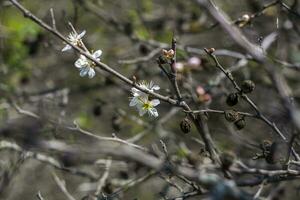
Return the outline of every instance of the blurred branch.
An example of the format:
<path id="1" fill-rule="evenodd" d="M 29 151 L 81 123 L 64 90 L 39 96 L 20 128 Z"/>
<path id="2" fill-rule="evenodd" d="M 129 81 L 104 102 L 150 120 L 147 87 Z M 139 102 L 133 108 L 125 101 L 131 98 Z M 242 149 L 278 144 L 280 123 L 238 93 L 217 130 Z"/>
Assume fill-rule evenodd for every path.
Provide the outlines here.
<path id="1" fill-rule="evenodd" d="M 84 130 L 78 125 L 76 121 L 72 122 L 74 123 L 75 127 L 66 127 L 70 130 L 77 131 L 83 134 L 84 135 L 94 138 L 101 141 L 111 141 L 119 143 L 125 144 L 132 147 L 145 151 L 147 151 L 147 149 L 138 145 L 131 143 L 125 140 L 123 140 L 119 138 L 114 134 L 113 133 L 113 137 L 105 137 L 94 134 L 88 131 Z"/>
<path id="2" fill-rule="evenodd" d="M 259 199 L 263 189 L 265 185 L 265 181 L 263 181 L 259 187 L 258 191 L 256 193 L 253 198 L 255 199 L 253 200 Z"/>
<path id="3" fill-rule="evenodd" d="M 64 180 L 59 178 L 54 171 L 52 174 L 55 181 L 58 186 L 65 195 L 68 198 L 66 199 L 72 200 L 76 200 L 68 191 L 66 188 L 66 184 Z"/>
<path id="4" fill-rule="evenodd" d="M 99 177 L 97 176 L 88 172 L 73 168 L 67 168 L 62 165 L 58 160 L 53 157 L 40 153 L 29 151 L 26 150 L 21 148 L 20 146 L 15 143 L 3 140 L 1 141 L 0 142 L 0 150 L 7 149 L 13 150 L 18 152 L 22 153 L 25 158 L 31 158 L 50 165 L 56 168 L 57 169 L 62 170 L 64 171 L 72 174 L 81 176 L 86 177 L 90 179 L 95 180 Z"/>
<path id="5" fill-rule="evenodd" d="M 188 111 L 184 111 L 184 112 L 197 114 L 198 113 L 212 113 L 221 114 L 225 114 L 226 111 L 219 110 L 209 109 L 204 109 L 202 110 L 198 110 Z M 241 112 L 237 111 L 236 113 L 240 115 L 250 117 L 257 118 L 257 116 L 253 114 L 244 112 Z"/>
<path id="6" fill-rule="evenodd" d="M 39 200 L 45 200 L 41 194 L 40 190 L 37 195 L 36 195 L 38 199 Z"/>
<path id="7" fill-rule="evenodd" d="M 112 164 L 112 160 L 110 158 L 106 160 L 105 169 L 105 170 L 102 176 L 99 180 L 97 186 L 96 193 L 95 191 L 95 196 L 99 196 L 101 192 L 103 187 L 104 187 L 107 179 L 109 175 L 109 171 Z"/>
<path id="8" fill-rule="evenodd" d="M 13 107 L 15 108 L 18 113 L 28 116 L 38 119 L 40 119 L 40 116 L 39 116 L 32 112 L 25 110 L 21 108 L 14 102 L 12 102 Z"/>
<path id="9" fill-rule="evenodd" d="M 161 52 L 161 48 L 156 48 L 153 50 L 147 55 L 143 57 L 138 57 L 131 60 L 123 60 L 117 61 L 121 64 L 135 64 L 143 62 L 146 62 L 154 58 L 157 54 Z"/>
<path id="10" fill-rule="evenodd" d="M 233 39 L 236 42 L 248 52 L 249 52 L 249 54 L 253 56 L 253 58 L 260 62 L 264 60 L 265 57 L 260 47 L 249 42 L 245 36 L 243 35 L 239 29 L 231 24 L 227 15 L 224 14 L 222 10 L 217 8 L 215 4 L 210 0 L 196 0 L 197 3 L 201 6 L 207 9 L 212 16 L 219 22 L 223 29 L 225 29 Z"/>

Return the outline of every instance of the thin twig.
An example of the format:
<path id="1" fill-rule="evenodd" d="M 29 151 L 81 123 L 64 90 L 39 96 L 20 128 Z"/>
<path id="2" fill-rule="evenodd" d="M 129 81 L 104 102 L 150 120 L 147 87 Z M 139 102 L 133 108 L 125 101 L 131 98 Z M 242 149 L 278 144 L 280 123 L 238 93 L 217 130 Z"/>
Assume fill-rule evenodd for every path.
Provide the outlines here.
<path id="1" fill-rule="evenodd" d="M 98 176 L 91 173 L 74 168 L 69 168 L 65 167 L 56 159 L 55 158 L 45 154 L 41 153 L 34 152 L 30 151 L 27 151 L 23 149 L 18 145 L 15 143 L 3 140 L 1 141 L 0 142 L 0 150 L 5 149 L 7 149 L 14 150 L 14 151 L 22 153 L 25 158 L 32 158 L 39 161 L 43 163 L 45 163 L 54 167 L 57 169 L 62 170 L 69 173 L 80 176 L 87 177 L 92 180 L 96 180 L 98 177 Z"/>
<path id="2" fill-rule="evenodd" d="M 202 113 L 214 113 L 221 114 L 225 114 L 226 111 L 219 110 L 209 109 L 204 109 L 202 110 L 197 110 L 189 111 L 185 111 L 183 112 L 190 113 L 195 113 L 193 114 Z M 257 118 L 257 115 L 249 113 L 243 112 L 241 112 L 237 111 L 236 113 L 240 115 L 250 117 Z"/>
<path id="3" fill-rule="evenodd" d="M 99 180 L 97 186 L 96 193 L 95 191 L 95 196 L 99 196 L 102 190 L 102 189 L 105 185 L 107 179 L 109 175 L 110 168 L 112 164 L 112 162 L 111 158 L 110 158 L 106 160 L 105 166 L 105 170 L 102 176 Z"/>
<path id="4" fill-rule="evenodd" d="M 54 171 L 52 174 L 55 181 L 58 186 L 65 195 L 66 196 L 68 200 L 76 200 L 68 191 L 66 187 L 66 184 L 64 180 L 59 178 Z"/>
<path id="5" fill-rule="evenodd" d="M 135 64 L 149 61 L 150 60 L 159 53 L 161 52 L 161 48 L 155 48 L 155 49 L 151 51 L 148 55 L 142 57 L 138 57 L 130 60 L 122 60 L 118 61 L 118 63 L 123 64 Z"/>
<path id="6" fill-rule="evenodd" d="M 53 8 L 50 8 L 50 13 L 52 21 L 52 26 L 54 30 L 57 30 L 56 26 L 56 22 L 54 14 Z"/>
<path id="7" fill-rule="evenodd" d="M 129 142 L 125 140 L 123 140 L 119 138 L 114 134 L 114 137 L 106 137 L 97 135 L 90 132 L 82 129 L 75 120 L 73 123 L 74 123 L 75 127 L 66 127 L 70 130 L 77 131 L 85 135 L 96 139 L 101 141 L 109 141 L 121 143 L 144 151 L 148 151 L 147 150 L 146 148 Z"/>
<path id="8" fill-rule="evenodd" d="M 37 195 L 36 195 L 38 199 L 39 200 L 45 200 L 41 194 L 40 190 Z"/>

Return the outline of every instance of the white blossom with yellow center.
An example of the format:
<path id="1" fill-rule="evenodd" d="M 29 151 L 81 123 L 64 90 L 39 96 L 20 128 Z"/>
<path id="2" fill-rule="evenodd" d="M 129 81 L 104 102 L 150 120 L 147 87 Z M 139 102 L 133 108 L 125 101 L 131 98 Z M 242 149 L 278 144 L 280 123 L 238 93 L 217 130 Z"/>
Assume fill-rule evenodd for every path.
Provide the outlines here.
<path id="1" fill-rule="evenodd" d="M 80 55 L 79 59 L 77 59 L 74 65 L 80 70 L 80 76 L 83 77 L 87 75 L 88 75 L 89 78 L 93 78 L 95 76 L 95 72 L 94 68 L 96 65 L 95 63 L 87 58 L 83 55 Z M 92 55 L 92 57 L 98 61 L 100 61 L 100 56 L 102 55 L 102 51 L 100 50 L 96 50 Z"/>

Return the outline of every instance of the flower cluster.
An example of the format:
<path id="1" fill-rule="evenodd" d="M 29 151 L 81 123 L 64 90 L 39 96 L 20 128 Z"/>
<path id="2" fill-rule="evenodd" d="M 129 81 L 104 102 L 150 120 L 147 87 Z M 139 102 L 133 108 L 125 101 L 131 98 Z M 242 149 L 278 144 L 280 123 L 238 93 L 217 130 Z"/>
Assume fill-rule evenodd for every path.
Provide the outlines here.
<path id="1" fill-rule="evenodd" d="M 158 117 L 158 112 L 156 108 L 155 108 L 159 103 L 160 105 L 160 101 L 157 99 L 150 100 L 149 97 L 150 96 L 142 91 L 141 91 L 136 88 L 132 88 L 131 91 L 132 95 L 134 95 L 130 98 L 130 102 L 129 106 L 134 107 L 134 106 L 138 109 L 140 117 L 141 116 L 142 116 L 146 113 L 150 114 L 149 115 L 149 116 Z M 142 83 L 138 83 L 138 86 L 144 89 L 148 90 L 152 92 L 155 90 L 159 90 L 160 88 L 159 86 L 154 84 L 152 80 L 150 83 L 149 83 L 145 81 L 140 82 Z"/>
<path id="2" fill-rule="evenodd" d="M 86 56 L 82 55 L 81 54 L 74 64 L 79 70 L 80 72 L 80 76 L 83 77 L 87 75 L 89 78 L 93 78 L 95 75 L 95 71 L 94 69 L 96 65 L 93 61 L 89 60 Z M 73 30 L 73 32 L 71 32 L 67 38 L 67 39 L 71 44 L 83 49 L 88 53 L 90 54 L 91 53 L 87 50 L 82 41 L 83 36 L 85 35 L 86 31 L 84 31 L 79 34 L 78 34 L 72 26 Z M 100 50 L 98 50 L 91 54 L 91 55 L 95 60 L 100 61 L 100 56 L 102 55 L 102 51 Z M 66 44 L 66 45 L 62 50 L 63 52 L 72 49 L 72 46 L 68 44 Z"/>
<path id="3" fill-rule="evenodd" d="M 67 38 L 68 41 L 72 44 L 76 46 L 81 46 L 82 42 L 82 37 L 85 35 L 86 31 L 84 30 L 83 32 L 79 34 L 75 31 L 71 32 Z M 72 48 L 71 45 L 67 44 L 66 45 L 62 50 L 63 52 L 66 51 L 70 50 Z"/>

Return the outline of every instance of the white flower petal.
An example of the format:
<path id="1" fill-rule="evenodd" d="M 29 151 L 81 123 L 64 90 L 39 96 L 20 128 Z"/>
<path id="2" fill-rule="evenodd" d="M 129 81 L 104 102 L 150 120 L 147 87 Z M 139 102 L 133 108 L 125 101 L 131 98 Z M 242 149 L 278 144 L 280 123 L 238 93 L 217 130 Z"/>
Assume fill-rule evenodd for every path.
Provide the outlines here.
<path id="1" fill-rule="evenodd" d="M 95 70 L 92 68 L 91 67 L 88 71 L 88 75 L 90 79 L 94 77 L 95 75 Z"/>
<path id="2" fill-rule="evenodd" d="M 158 114 L 157 109 L 153 108 L 152 107 L 149 111 L 149 113 L 151 116 L 158 117 Z"/>
<path id="3" fill-rule="evenodd" d="M 157 85 L 155 85 L 151 88 L 154 90 L 159 90 L 161 88 Z"/>
<path id="4" fill-rule="evenodd" d="M 78 35 L 78 39 L 81 39 L 86 33 L 85 29 L 84 31 L 83 31 Z"/>
<path id="5" fill-rule="evenodd" d="M 139 115 L 142 116 L 148 111 L 146 110 L 141 107 L 140 109 L 139 107 Z"/>
<path id="6" fill-rule="evenodd" d="M 92 56 L 97 59 L 98 58 L 102 55 L 102 50 L 98 50 L 94 52 Z"/>
<path id="7" fill-rule="evenodd" d="M 77 59 L 74 65 L 76 66 L 74 67 L 80 68 L 84 67 L 82 63 L 82 60 L 81 59 Z"/>
<path id="8" fill-rule="evenodd" d="M 88 60 L 84 55 L 80 55 L 80 59 L 86 62 Z"/>
<path id="9" fill-rule="evenodd" d="M 83 77 L 89 72 L 89 69 L 87 68 L 82 68 L 80 72 L 80 76 Z"/>
<path id="10" fill-rule="evenodd" d="M 151 80 L 148 86 L 149 87 L 147 88 L 151 90 L 154 84 L 153 80 L 152 82 Z"/>
<path id="11" fill-rule="evenodd" d="M 136 98 L 132 98 L 129 104 L 129 106 L 133 107 L 133 106 L 137 105 L 137 103 Z"/>
<path id="12" fill-rule="evenodd" d="M 68 43 L 61 51 L 63 52 L 68 50 L 72 49 L 72 48 Z"/>
<path id="13" fill-rule="evenodd" d="M 140 92 L 139 91 L 139 90 L 133 87 L 132 89 L 131 87 L 131 90 L 132 94 Z"/>
<path id="14" fill-rule="evenodd" d="M 79 59 L 77 59 L 76 63 L 75 61 L 75 66 L 78 68 L 87 67 L 88 65 L 88 61 L 86 57 L 82 55 L 81 54 Z"/>
<path id="15" fill-rule="evenodd" d="M 155 99 L 151 101 L 152 106 L 154 107 L 158 105 L 159 103 L 160 105 L 160 101 L 157 99 Z"/>

